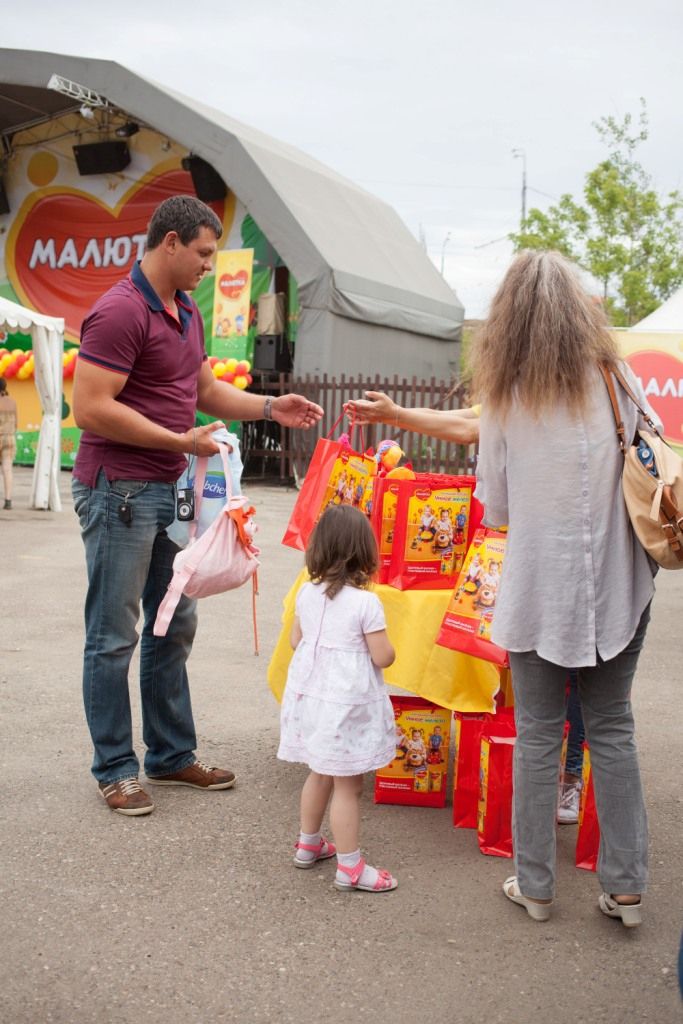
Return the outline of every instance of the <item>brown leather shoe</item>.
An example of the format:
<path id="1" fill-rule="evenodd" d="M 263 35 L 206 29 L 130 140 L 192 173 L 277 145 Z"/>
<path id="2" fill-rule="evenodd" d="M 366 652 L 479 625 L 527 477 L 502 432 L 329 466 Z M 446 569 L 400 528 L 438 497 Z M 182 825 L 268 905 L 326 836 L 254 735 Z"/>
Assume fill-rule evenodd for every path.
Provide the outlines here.
<path id="1" fill-rule="evenodd" d="M 99 783 L 99 793 L 112 810 L 118 813 L 129 816 L 137 816 L 149 814 L 154 810 L 154 803 L 140 785 L 136 778 L 130 778 L 111 783 Z"/>
<path id="2" fill-rule="evenodd" d="M 224 790 L 232 787 L 235 782 L 235 776 L 232 772 L 209 766 L 198 760 L 192 764 L 177 772 L 155 777 L 148 777 L 148 783 L 155 785 L 179 785 L 206 790 Z"/>

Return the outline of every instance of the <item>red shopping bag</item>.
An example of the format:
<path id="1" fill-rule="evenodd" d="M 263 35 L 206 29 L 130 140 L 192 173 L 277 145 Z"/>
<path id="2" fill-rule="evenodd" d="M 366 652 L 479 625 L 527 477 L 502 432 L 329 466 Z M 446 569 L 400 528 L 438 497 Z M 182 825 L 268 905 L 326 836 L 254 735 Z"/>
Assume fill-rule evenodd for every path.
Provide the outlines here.
<path id="1" fill-rule="evenodd" d="M 396 749 L 394 757 L 388 765 L 376 771 L 374 803 L 403 804 L 432 807 L 444 807 L 446 801 L 451 715 L 450 711 L 416 696 L 391 695 L 396 725 Z"/>
<path id="2" fill-rule="evenodd" d="M 482 853 L 495 856 L 512 857 L 512 805 L 513 783 L 513 753 L 516 734 L 513 709 L 504 708 L 488 716 L 481 735 L 479 776 L 479 792 L 477 822 L 477 832 L 479 847 Z"/>
<path id="3" fill-rule="evenodd" d="M 398 589 L 449 589 L 454 586 L 474 530 L 481 520 L 483 508 L 473 496 L 476 479 L 472 476 L 457 476 L 421 473 L 413 480 L 397 480 L 396 495 L 397 499 L 391 558 L 388 569 L 388 584 Z"/>
<path id="4" fill-rule="evenodd" d="M 379 557 L 379 567 L 375 579 L 377 583 L 387 583 L 393 548 L 399 480 L 386 477 L 377 477 L 375 481 L 372 508 L 371 521 L 377 542 Z"/>
<path id="5" fill-rule="evenodd" d="M 457 581 L 436 640 L 438 645 L 490 661 L 500 666 L 508 666 L 508 653 L 491 641 L 490 634 L 498 587 L 502 571 L 507 533 L 483 527 L 476 530 Z"/>
<path id="6" fill-rule="evenodd" d="M 514 714 L 512 708 L 500 708 L 497 713 L 476 713 L 454 712 L 454 768 L 453 791 L 453 827 L 477 829 L 478 820 L 481 740 L 484 731 L 494 729 L 500 734 L 514 735 Z"/>
<path id="7" fill-rule="evenodd" d="M 480 791 L 477 828 L 479 848 L 483 854 L 504 857 L 512 857 L 513 851 L 512 835 L 513 755 L 515 740 L 514 736 L 496 736 L 482 735 L 480 762 Z"/>
<path id="8" fill-rule="evenodd" d="M 584 753 L 582 775 L 582 786 L 580 803 L 575 862 L 577 867 L 589 871 L 596 871 L 600 840 L 600 831 L 595 800 L 592 774 L 591 770 L 589 748 L 585 743 L 583 747 Z"/>
<path id="9" fill-rule="evenodd" d="M 282 544 L 301 550 L 305 550 L 312 531 L 325 508 L 331 504 L 351 504 L 365 511 L 372 494 L 372 483 L 377 471 L 377 464 L 371 456 L 354 450 L 345 440 L 332 440 L 328 437 L 318 439 L 312 458 L 282 540 Z"/>
<path id="10" fill-rule="evenodd" d="M 454 716 L 454 768 L 453 791 L 453 826 L 463 828 L 476 828 L 479 796 L 479 774 L 481 735 L 486 721 L 485 714 L 464 713 L 455 711 Z"/>

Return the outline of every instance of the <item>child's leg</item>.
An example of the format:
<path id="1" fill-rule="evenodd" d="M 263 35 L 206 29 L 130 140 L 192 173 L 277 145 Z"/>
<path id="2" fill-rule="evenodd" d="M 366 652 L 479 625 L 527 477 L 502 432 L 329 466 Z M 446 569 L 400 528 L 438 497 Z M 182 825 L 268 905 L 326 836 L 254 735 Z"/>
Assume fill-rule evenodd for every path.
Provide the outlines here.
<path id="1" fill-rule="evenodd" d="M 294 859 L 295 865 L 299 867 L 312 867 L 317 861 L 334 855 L 336 848 L 321 837 L 321 824 L 332 790 L 332 777 L 319 774 L 311 771 L 304 784 L 301 795 L 300 806 L 301 829 Z"/>
<path id="2" fill-rule="evenodd" d="M 360 798 L 362 790 L 363 775 L 342 777 L 335 776 L 333 780 L 333 790 L 330 808 L 330 823 L 337 850 L 338 867 L 335 883 L 345 889 L 358 887 L 364 889 L 378 891 L 389 890 L 396 887 L 396 882 L 387 872 L 382 873 L 366 864 L 352 886 L 349 881 L 354 869 L 362 861 L 359 846 Z"/>
<path id="3" fill-rule="evenodd" d="M 333 780 L 331 776 L 327 776 L 311 771 L 308 776 L 302 789 L 300 805 L 301 831 L 308 834 L 314 834 L 319 832 L 324 814 L 332 792 Z"/>

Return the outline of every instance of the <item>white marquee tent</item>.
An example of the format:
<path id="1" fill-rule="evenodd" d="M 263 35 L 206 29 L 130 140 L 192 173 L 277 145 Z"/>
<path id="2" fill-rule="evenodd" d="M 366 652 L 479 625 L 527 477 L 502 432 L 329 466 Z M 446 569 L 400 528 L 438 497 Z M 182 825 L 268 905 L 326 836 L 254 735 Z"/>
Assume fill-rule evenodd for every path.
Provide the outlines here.
<path id="1" fill-rule="evenodd" d="M 658 308 L 642 320 L 630 328 L 631 331 L 640 332 L 683 332 L 683 287 L 674 293 Z"/>
<path id="2" fill-rule="evenodd" d="M 25 332 L 31 335 L 35 366 L 35 382 L 39 395 L 43 412 L 31 489 L 30 508 L 61 510 L 59 482 L 61 443 L 61 414 L 64 335 L 64 319 L 46 316 L 12 302 L 0 296 L 0 330 Z"/>

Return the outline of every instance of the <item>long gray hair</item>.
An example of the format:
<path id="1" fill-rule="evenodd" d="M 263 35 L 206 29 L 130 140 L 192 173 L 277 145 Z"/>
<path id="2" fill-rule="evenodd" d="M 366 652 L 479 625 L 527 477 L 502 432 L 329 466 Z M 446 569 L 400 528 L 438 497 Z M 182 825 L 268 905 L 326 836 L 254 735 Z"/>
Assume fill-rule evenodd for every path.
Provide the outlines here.
<path id="1" fill-rule="evenodd" d="M 584 407 L 593 368 L 601 362 L 613 367 L 618 358 L 618 350 L 602 306 L 585 291 L 579 280 L 576 267 L 558 252 L 526 250 L 516 255 L 493 300 L 489 316 L 475 341 L 471 358 L 473 390 L 477 397 L 503 418 L 509 409 L 513 396 L 534 415 L 563 401 L 576 411 Z"/>

